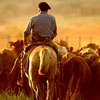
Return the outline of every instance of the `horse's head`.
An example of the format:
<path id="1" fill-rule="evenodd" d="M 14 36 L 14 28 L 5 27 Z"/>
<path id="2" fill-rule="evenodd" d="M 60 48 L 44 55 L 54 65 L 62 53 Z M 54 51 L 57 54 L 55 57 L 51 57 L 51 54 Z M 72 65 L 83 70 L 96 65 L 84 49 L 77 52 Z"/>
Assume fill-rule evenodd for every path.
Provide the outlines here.
<path id="1" fill-rule="evenodd" d="M 23 50 L 23 40 L 18 40 L 15 42 L 9 41 L 9 47 L 10 49 L 15 51 L 15 53 L 19 55 Z"/>

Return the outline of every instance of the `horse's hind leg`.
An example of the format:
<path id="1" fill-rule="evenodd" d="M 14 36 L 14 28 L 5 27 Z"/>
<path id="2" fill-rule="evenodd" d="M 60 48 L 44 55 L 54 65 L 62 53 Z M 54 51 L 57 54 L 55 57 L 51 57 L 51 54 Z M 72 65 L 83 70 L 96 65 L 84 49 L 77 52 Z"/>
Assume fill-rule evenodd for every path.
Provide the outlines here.
<path id="1" fill-rule="evenodd" d="M 54 96 L 55 83 L 55 81 L 53 80 L 49 80 L 51 81 L 47 81 L 47 99 L 45 100 L 53 100 Z"/>
<path id="2" fill-rule="evenodd" d="M 37 83 L 34 89 L 35 93 L 35 96 L 36 100 L 46 100 L 46 87 L 45 89 L 46 85 L 45 87 L 44 83 L 40 82 L 38 83 Z"/>
<path id="3" fill-rule="evenodd" d="M 46 100 L 46 95 L 47 93 L 46 92 L 47 88 L 46 90 L 46 85 L 44 83 L 40 83 L 38 87 L 39 89 L 38 93 L 39 91 L 38 96 L 39 94 L 39 100 Z"/>

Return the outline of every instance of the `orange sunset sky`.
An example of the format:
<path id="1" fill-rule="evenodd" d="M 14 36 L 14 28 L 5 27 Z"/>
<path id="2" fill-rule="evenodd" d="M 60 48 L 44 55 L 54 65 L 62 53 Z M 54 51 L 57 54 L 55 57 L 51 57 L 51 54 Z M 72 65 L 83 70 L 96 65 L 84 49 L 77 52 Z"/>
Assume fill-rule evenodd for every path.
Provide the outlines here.
<path id="1" fill-rule="evenodd" d="M 37 6 L 39 2 L 44 1 L 48 2 L 51 6 L 52 10 L 48 12 L 51 14 L 56 17 L 57 24 L 58 36 L 54 39 L 62 39 L 68 41 L 69 45 L 73 45 L 76 48 L 80 47 L 79 46 L 79 38 L 81 38 L 81 46 L 83 46 L 91 42 L 95 43 L 99 45 L 100 45 L 100 0 L 0 0 L 0 45 L 1 43 L 0 49 L 2 48 L 6 48 L 8 44 L 8 40 L 10 40 L 14 41 L 18 39 L 22 38 L 22 34 L 26 27 L 31 16 L 32 16 L 38 13 L 38 9 Z"/>

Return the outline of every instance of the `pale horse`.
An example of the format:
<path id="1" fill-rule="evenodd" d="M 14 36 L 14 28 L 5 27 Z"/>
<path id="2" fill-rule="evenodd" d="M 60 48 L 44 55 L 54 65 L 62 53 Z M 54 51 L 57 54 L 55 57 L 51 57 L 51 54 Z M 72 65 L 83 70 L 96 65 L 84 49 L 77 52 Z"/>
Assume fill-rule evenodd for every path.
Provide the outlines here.
<path id="1" fill-rule="evenodd" d="M 55 51 L 50 47 L 49 46 L 41 45 L 42 46 L 38 46 L 34 49 L 33 50 L 30 55 L 29 58 L 29 83 L 31 84 L 29 84 L 32 89 L 33 90 L 35 94 L 36 100 L 53 100 L 54 94 L 55 84 L 55 80 L 57 72 L 57 55 Z"/>

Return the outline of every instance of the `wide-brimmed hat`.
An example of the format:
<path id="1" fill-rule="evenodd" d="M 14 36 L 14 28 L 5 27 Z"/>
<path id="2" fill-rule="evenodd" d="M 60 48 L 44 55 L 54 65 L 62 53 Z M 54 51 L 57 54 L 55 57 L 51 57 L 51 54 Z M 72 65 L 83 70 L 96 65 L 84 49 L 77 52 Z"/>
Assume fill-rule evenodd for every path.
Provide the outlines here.
<path id="1" fill-rule="evenodd" d="M 46 10 L 51 9 L 51 8 L 48 3 L 44 2 L 40 2 L 38 6 L 40 9 L 45 11 Z"/>

